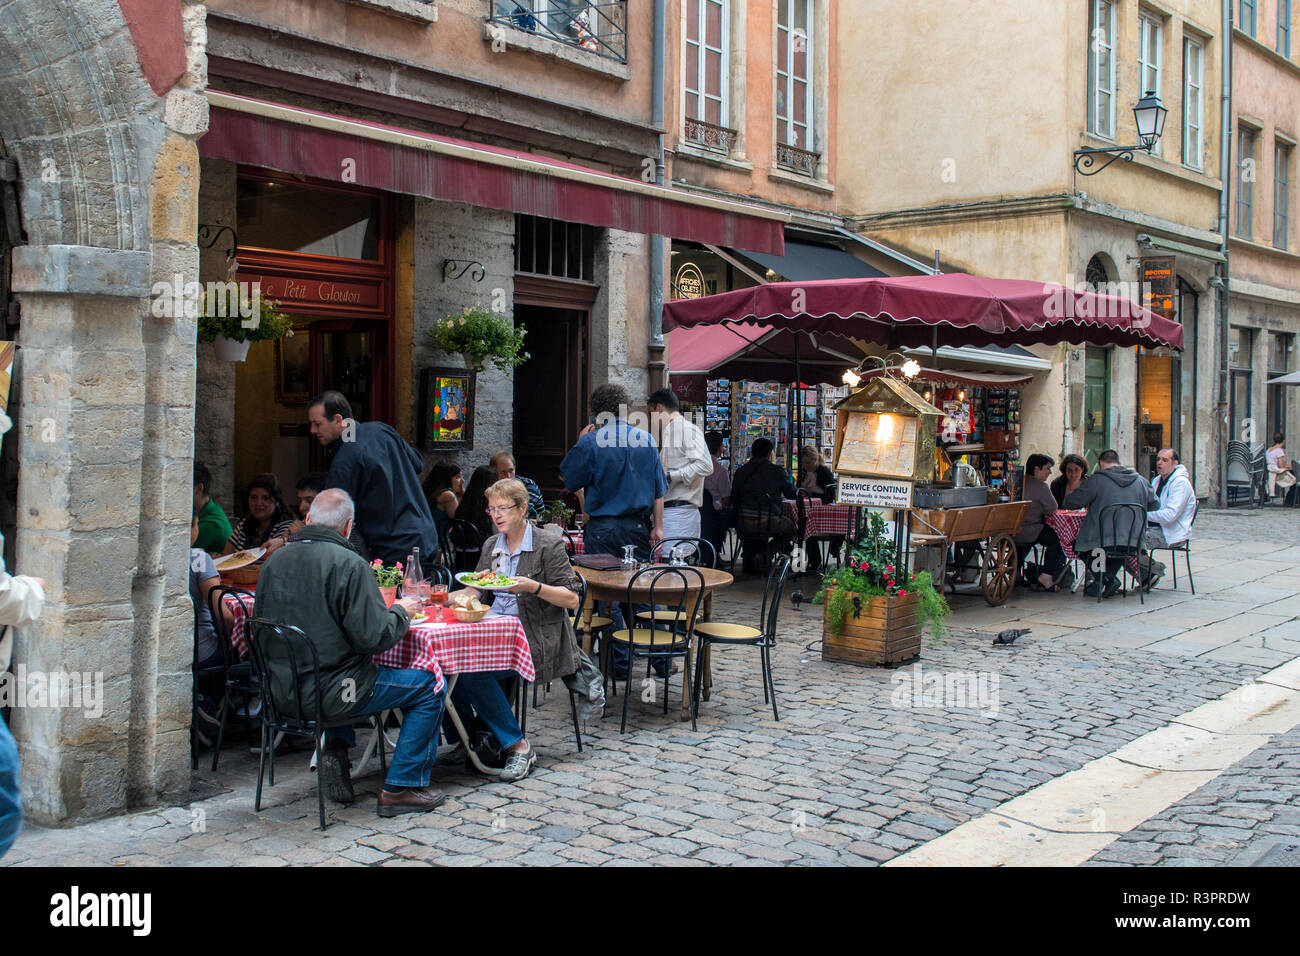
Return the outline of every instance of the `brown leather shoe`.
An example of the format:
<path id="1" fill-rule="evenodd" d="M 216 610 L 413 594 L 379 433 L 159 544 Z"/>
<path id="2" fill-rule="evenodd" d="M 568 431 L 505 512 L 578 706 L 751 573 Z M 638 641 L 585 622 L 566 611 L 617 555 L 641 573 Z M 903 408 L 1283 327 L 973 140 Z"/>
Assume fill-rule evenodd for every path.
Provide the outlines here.
<path id="1" fill-rule="evenodd" d="M 441 791 L 425 787 L 421 788 L 407 788 L 397 793 L 391 793 L 381 788 L 378 795 L 378 815 L 382 817 L 392 817 L 399 814 L 430 811 L 441 805 L 446 797 Z"/>

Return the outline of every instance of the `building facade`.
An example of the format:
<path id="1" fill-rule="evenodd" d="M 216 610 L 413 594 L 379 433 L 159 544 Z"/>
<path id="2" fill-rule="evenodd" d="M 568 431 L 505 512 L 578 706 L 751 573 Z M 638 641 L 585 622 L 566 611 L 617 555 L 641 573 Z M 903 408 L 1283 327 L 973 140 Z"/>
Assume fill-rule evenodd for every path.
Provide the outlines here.
<path id="1" fill-rule="evenodd" d="M 1267 380 L 1297 369 L 1295 346 L 1300 329 L 1300 234 L 1295 215 L 1296 143 L 1300 133 L 1300 51 L 1292 37 L 1300 21 L 1289 0 L 1261 0 L 1237 5 L 1232 67 L 1235 167 L 1232 185 L 1228 341 L 1230 437 L 1256 445 L 1269 445 L 1277 431 L 1290 437 L 1300 423 L 1300 405 L 1295 387 L 1267 385 Z"/>
<path id="2" fill-rule="evenodd" d="M 1181 355 L 1082 344 L 1035 348 L 1054 368 L 1024 391 L 1022 452 L 1096 454 L 1110 446 L 1146 475 L 1161 444 L 1178 446 L 1202 497 L 1217 489 L 1215 275 L 1222 260 L 1219 224 L 1222 30 L 1219 3 L 1203 0 L 1148 5 L 1131 0 L 1058 0 L 1028 5 L 981 2 L 965 5 L 959 18 L 943 3 L 850 5 L 840 9 L 841 59 L 857 48 L 856 69 L 844 71 L 840 100 L 873 106 L 840 113 L 840 151 L 856 160 L 840 169 L 840 208 L 862 231 L 913 250 L 938 250 L 945 270 L 1080 286 L 1087 282 L 1139 300 L 1143 261 L 1172 257 L 1170 314 L 1184 325 L 1185 348 Z M 1133 108 L 1146 91 L 1154 91 L 1168 111 L 1162 137 L 1153 151 L 1081 176 L 1073 162 L 1074 150 L 1136 144 Z M 919 72 L 919 62 L 966 63 L 973 68 Z"/>

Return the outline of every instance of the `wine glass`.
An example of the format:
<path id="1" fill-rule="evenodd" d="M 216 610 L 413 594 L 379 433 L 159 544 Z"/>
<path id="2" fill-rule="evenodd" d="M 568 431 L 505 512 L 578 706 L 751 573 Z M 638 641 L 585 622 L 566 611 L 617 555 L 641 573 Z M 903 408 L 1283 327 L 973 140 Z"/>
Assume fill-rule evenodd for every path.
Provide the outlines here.
<path id="1" fill-rule="evenodd" d="M 433 627 L 445 627 L 446 623 L 442 620 L 443 608 L 448 602 L 448 586 L 440 581 L 431 583 L 425 581 L 427 600 L 436 608 L 436 612 L 433 616 Z"/>

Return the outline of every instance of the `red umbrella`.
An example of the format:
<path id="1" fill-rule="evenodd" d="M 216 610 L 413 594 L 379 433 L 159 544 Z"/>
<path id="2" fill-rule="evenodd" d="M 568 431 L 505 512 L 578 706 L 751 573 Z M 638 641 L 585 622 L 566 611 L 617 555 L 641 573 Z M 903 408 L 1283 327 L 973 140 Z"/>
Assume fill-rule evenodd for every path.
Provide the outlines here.
<path id="1" fill-rule="evenodd" d="M 1076 343 L 1183 348 L 1183 326 L 1121 297 L 1081 291 L 1027 280 L 993 279 L 956 273 L 935 275 L 772 283 L 704 297 L 671 301 L 664 306 L 663 327 L 669 329 L 724 322 L 750 322 L 848 336 L 894 348 L 932 346 L 937 335 L 938 345 L 981 346 L 993 344 Z"/>

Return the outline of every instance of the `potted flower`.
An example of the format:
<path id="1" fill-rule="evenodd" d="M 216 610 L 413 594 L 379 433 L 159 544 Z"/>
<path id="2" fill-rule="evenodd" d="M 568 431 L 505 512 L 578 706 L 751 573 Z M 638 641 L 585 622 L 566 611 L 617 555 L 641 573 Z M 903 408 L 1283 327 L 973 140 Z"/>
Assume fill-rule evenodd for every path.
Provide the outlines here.
<path id="1" fill-rule="evenodd" d="M 562 501 L 558 499 L 538 513 L 538 521 L 544 525 L 553 523 L 564 529 L 568 528 L 574 516 L 574 511 Z"/>
<path id="2" fill-rule="evenodd" d="M 477 306 L 469 306 L 459 315 L 449 315 L 429 328 L 428 333 L 436 347 L 445 352 L 463 354 L 468 366 L 478 372 L 482 372 L 488 362 L 507 373 L 531 357 L 523 349 L 525 330 L 523 326 L 515 326 L 505 315 L 489 311 Z"/>
<path id="3" fill-rule="evenodd" d="M 392 566 L 385 566 L 380 558 L 371 562 L 371 567 L 375 575 L 380 592 L 385 601 L 386 606 L 390 607 L 395 602 L 397 589 L 404 579 L 403 564 L 399 562 Z"/>
<path id="4" fill-rule="evenodd" d="M 845 565 L 825 574 L 822 588 L 814 598 L 814 603 L 824 603 L 822 659 L 858 664 L 897 665 L 919 656 L 922 628 L 928 629 L 935 640 L 942 638 L 950 610 L 941 592 L 936 590 L 929 572 L 912 573 L 904 580 L 898 570 L 895 543 L 884 534 L 884 521 L 879 512 L 869 512 L 867 534 L 847 547 Z"/>
<path id="5" fill-rule="evenodd" d="M 247 317 L 238 309 L 231 309 L 234 315 L 209 315 L 206 293 L 200 301 L 198 323 L 198 342 L 213 342 L 217 357 L 225 361 L 244 362 L 251 342 L 279 339 L 292 333 L 292 320 L 278 309 L 278 304 L 268 298 L 254 297 L 241 304 L 245 312 L 250 304 L 257 310 Z"/>

